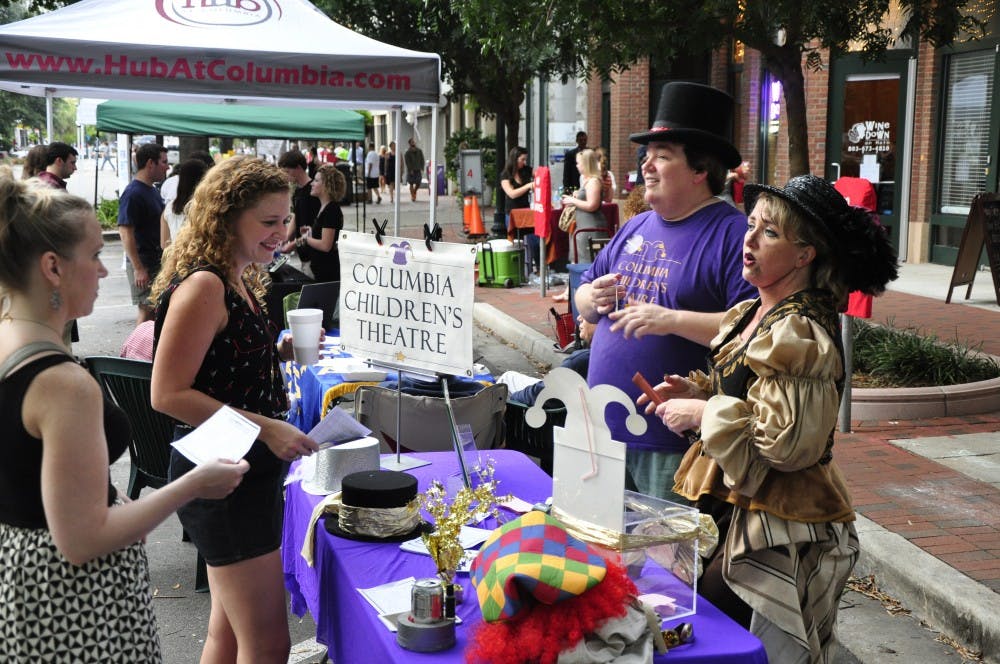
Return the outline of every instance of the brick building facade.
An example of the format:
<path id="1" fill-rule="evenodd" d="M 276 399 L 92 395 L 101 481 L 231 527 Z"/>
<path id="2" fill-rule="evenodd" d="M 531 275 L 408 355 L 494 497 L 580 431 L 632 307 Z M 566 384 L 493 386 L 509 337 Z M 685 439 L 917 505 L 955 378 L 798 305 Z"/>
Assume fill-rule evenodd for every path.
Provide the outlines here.
<path id="1" fill-rule="evenodd" d="M 1000 34 L 993 28 L 984 40 L 938 50 L 923 42 L 915 49 L 892 52 L 889 65 L 864 64 L 853 55 L 831 61 L 830 52 L 822 52 L 823 69 L 805 72 L 810 172 L 835 180 L 838 176 L 844 135 L 830 126 L 839 118 L 836 106 L 844 103 L 848 82 L 896 78 L 900 90 L 897 101 L 901 123 L 892 118 L 895 150 L 888 158 L 902 160 L 893 177 L 883 175 L 886 191 L 889 219 L 899 218 L 893 237 L 906 261 L 953 264 L 969 202 L 976 191 L 998 191 L 997 164 L 1000 160 L 1000 86 L 993 86 L 994 73 L 1000 69 L 1000 55 L 996 55 Z M 780 185 L 789 178 L 787 125 L 783 98 L 773 107 L 769 98 L 770 82 L 759 52 L 748 49 L 731 58 L 727 49 L 714 52 L 700 81 L 731 93 L 737 103 L 733 140 L 751 166 L 751 179 Z M 617 182 L 626 183 L 629 171 L 636 170 L 636 146 L 627 136 L 650 128 L 660 90 L 651 90 L 651 81 L 657 80 L 648 62 L 641 62 L 606 83 L 596 78 L 588 82 L 587 127 L 591 146 L 606 145 Z M 964 117 L 962 95 L 975 86 L 983 86 L 983 116 Z M 978 147 L 971 151 L 960 145 L 962 131 L 971 133 Z M 963 174 L 972 174 L 972 189 L 962 190 Z M 609 118 L 602 117 L 602 109 L 610 109 Z M 985 170 L 980 172 L 980 160 L 984 160 Z"/>

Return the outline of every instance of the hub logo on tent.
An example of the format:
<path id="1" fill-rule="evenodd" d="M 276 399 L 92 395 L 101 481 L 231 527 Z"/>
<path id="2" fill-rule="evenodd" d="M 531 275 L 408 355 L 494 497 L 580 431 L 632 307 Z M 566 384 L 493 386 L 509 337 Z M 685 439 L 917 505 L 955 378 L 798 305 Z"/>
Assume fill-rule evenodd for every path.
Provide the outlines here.
<path id="1" fill-rule="evenodd" d="M 156 0 L 156 7 L 159 14 L 171 22 L 194 27 L 234 27 L 261 24 L 273 18 L 281 18 L 281 7 L 276 0 Z"/>

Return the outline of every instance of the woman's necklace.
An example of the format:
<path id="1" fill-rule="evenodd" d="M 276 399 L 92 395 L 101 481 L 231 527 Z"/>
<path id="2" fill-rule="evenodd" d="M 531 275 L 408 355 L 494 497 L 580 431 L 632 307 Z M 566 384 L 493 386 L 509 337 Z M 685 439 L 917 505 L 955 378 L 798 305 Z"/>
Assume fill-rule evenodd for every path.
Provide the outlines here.
<path id="1" fill-rule="evenodd" d="M 0 317 L 0 322 L 24 322 L 33 324 L 44 327 L 56 334 L 61 340 L 64 334 L 51 326 L 43 322 L 30 319 L 11 316 L 9 313 L 5 313 L 1 319 Z"/>

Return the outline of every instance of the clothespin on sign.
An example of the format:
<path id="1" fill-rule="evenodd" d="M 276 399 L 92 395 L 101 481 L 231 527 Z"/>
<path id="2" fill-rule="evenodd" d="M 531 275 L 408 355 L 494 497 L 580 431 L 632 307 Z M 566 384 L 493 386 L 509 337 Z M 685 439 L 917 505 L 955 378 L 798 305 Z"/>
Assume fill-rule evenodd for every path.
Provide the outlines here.
<path id="1" fill-rule="evenodd" d="M 376 218 L 372 218 L 372 224 L 375 229 L 375 238 L 378 245 L 381 246 L 383 243 L 383 238 L 385 234 L 385 230 L 388 223 L 388 219 L 384 220 L 380 226 Z"/>
<path id="2" fill-rule="evenodd" d="M 433 232 L 427 224 L 423 224 L 423 235 L 426 247 L 427 247 L 428 251 L 433 251 L 432 245 L 432 241 L 441 241 L 443 232 L 441 227 L 435 222 Z"/>

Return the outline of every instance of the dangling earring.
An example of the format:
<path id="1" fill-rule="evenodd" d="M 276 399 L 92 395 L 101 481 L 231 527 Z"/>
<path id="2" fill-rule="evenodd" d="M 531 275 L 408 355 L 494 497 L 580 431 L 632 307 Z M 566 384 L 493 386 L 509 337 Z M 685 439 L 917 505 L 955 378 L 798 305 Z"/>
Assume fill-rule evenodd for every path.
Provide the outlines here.
<path id="1" fill-rule="evenodd" d="M 61 297 L 58 289 L 54 289 L 51 293 L 50 300 L 50 308 L 55 311 L 60 309 L 62 305 Z"/>

